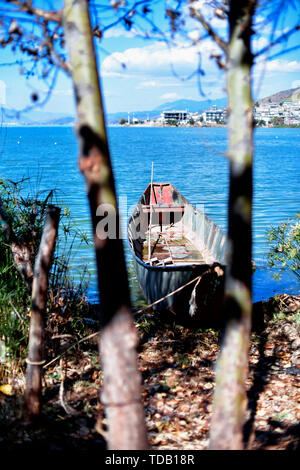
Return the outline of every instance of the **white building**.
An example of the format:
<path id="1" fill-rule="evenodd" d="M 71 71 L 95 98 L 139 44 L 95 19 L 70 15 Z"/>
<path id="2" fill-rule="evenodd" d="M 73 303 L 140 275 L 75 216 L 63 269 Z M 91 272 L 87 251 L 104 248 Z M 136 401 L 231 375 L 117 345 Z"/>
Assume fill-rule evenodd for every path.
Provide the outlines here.
<path id="1" fill-rule="evenodd" d="M 262 103 L 259 105 L 254 107 L 254 119 L 257 121 L 264 121 L 266 125 L 272 124 L 273 120 L 276 118 L 280 118 L 284 124 L 290 125 L 291 124 L 300 124 L 300 101 L 284 101 L 280 103 Z"/>
<path id="2" fill-rule="evenodd" d="M 181 122 L 182 121 L 186 121 L 188 118 L 188 113 L 186 109 L 185 111 L 179 110 L 173 110 L 171 111 L 163 111 L 160 116 L 159 120 L 165 123 L 169 121 L 177 121 Z"/>
<path id="3" fill-rule="evenodd" d="M 227 113 L 226 114 L 226 109 L 217 109 L 215 104 L 210 109 L 205 111 L 202 113 L 203 121 L 206 123 L 224 123 L 226 119 Z"/>
<path id="4" fill-rule="evenodd" d="M 202 121 L 201 120 L 202 116 L 203 115 L 198 112 L 192 112 L 194 113 L 190 113 L 189 112 L 188 119 L 192 119 L 196 122 Z"/>

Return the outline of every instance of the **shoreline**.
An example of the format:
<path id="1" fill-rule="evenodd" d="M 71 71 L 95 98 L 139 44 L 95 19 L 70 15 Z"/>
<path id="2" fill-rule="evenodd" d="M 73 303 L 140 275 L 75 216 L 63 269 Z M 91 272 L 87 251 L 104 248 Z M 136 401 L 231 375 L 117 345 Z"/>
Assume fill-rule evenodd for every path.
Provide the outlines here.
<path id="1" fill-rule="evenodd" d="M 216 124 L 202 125 L 197 126 L 193 125 L 182 126 L 166 125 L 154 124 L 150 125 L 140 124 L 129 125 L 111 124 L 107 124 L 107 127 L 130 128 L 186 128 L 190 129 L 213 128 L 227 128 L 227 125 Z M 74 128 L 76 123 L 72 124 L 18 124 L 4 123 L 1 128 L 53 128 Z M 300 123 L 299 125 L 283 126 L 255 126 L 254 129 L 300 129 Z"/>

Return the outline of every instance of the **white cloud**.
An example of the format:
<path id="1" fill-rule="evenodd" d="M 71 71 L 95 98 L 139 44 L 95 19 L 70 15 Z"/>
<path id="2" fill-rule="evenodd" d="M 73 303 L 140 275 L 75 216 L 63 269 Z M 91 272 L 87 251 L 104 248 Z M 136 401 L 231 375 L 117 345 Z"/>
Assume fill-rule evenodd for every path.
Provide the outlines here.
<path id="1" fill-rule="evenodd" d="M 290 72 L 300 72 L 300 62 L 299 62 L 295 60 L 291 61 L 285 60 L 275 59 L 275 60 L 268 62 L 266 66 L 267 67 L 267 71 L 272 72 L 279 72 L 283 73 Z"/>
<path id="2" fill-rule="evenodd" d="M 148 80 L 150 81 L 145 81 L 141 82 L 138 86 L 138 88 L 152 88 L 159 87 L 160 85 L 157 81 L 153 80 Z"/>
<path id="3" fill-rule="evenodd" d="M 124 37 L 127 38 L 133 38 L 136 36 L 137 32 L 133 27 L 132 30 L 128 31 L 124 29 L 116 27 L 117 28 L 113 28 L 113 27 L 104 32 L 104 35 L 105 39 L 114 38 Z"/>
<path id="4" fill-rule="evenodd" d="M 193 41 L 195 42 L 199 41 L 199 40 L 201 37 L 201 33 L 200 29 L 195 29 L 193 30 L 188 33 L 188 37 Z"/>
<path id="5" fill-rule="evenodd" d="M 52 95 L 63 96 L 71 96 L 73 95 L 73 91 L 71 88 L 63 89 L 58 89 L 54 88 L 51 92 Z M 48 88 L 45 88 L 41 89 L 37 89 L 38 93 L 44 94 L 46 95 L 49 91 L 49 89 Z"/>
<path id="6" fill-rule="evenodd" d="M 197 1 L 193 1 L 190 6 L 190 8 L 194 9 L 195 10 L 202 10 L 205 5 L 206 4 L 208 3 L 207 0 L 199 0 Z"/>
<path id="7" fill-rule="evenodd" d="M 158 80 L 147 80 L 143 81 L 138 84 L 137 89 L 154 88 L 162 88 L 166 87 L 169 88 L 178 87 L 182 87 L 182 85 L 181 81 L 177 80 L 169 80 L 167 76 L 162 79 Z"/>
<path id="8" fill-rule="evenodd" d="M 104 76 L 111 76 L 114 74 L 120 74 L 122 69 L 122 64 L 127 65 L 123 72 L 138 75 L 145 75 L 150 73 L 154 75 L 163 76 L 170 75 L 173 66 L 175 71 L 185 77 L 197 69 L 200 52 L 201 56 L 201 65 L 206 68 L 211 68 L 209 59 L 210 53 L 215 53 L 219 49 L 209 40 L 204 40 L 197 46 L 176 47 L 170 48 L 161 43 L 156 43 L 152 45 L 140 48 L 132 48 L 128 49 L 123 52 L 116 52 L 105 58 L 102 64 L 102 72 Z"/>
<path id="9" fill-rule="evenodd" d="M 119 72 L 115 72 L 104 70 L 102 67 L 101 69 L 101 75 L 104 77 L 109 77 L 126 78 L 134 78 L 134 75 L 130 75 L 124 71 L 123 73 Z M 124 70 L 126 70 L 125 67 Z"/>
<path id="10" fill-rule="evenodd" d="M 180 96 L 176 93 L 168 93 L 161 95 L 161 98 L 165 100 L 175 100 L 180 98 Z"/>
<path id="11" fill-rule="evenodd" d="M 270 61 L 265 61 L 261 60 L 255 65 L 253 75 L 254 79 L 260 78 L 264 75 L 264 81 L 272 79 L 275 77 L 281 77 L 285 74 L 290 73 L 300 73 L 300 62 L 295 60 L 291 61 L 282 59 L 275 59 Z"/>
<path id="12" fill-rule="evenodd" d="M 54 95 L 58 95 L 69 96 L 73 95 L 73 90 L 71 89 L 62 90 L 58 90 L 54 89 L 53 92 Z"/>
<path id="13" fill-rule="evenodd" d="M 258 51 L 265 47 L 268 43 L 269 42 L 266 37 L 262 36 L 261 36 L 258 38 L 253 39 L 252 44 L 254 51 Z"/>

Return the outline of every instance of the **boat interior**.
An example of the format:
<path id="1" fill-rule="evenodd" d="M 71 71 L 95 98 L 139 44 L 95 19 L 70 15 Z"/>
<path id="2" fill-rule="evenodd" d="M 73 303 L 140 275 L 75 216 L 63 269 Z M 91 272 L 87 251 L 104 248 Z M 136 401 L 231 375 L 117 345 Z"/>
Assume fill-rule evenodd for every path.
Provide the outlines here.
<path id="1" fill-rule="evenodd" d="M 146 239 L 144 240 L 143 247 L 142 260 L 146 263 L 153 265 L 179 264 L 188 263 L 199 263 L 204 264 L 205 260 L 198 248 L 185 236 L 182 223 L 183 222 L 179 221 L 177 223 L 163 224 L 152 224 L 145 233 Z"/>
<path id="2" fill-rule="evenodd" d="M 209 242 L 213 240 L 219 245 L 224 235 L 216 232 L 220 229 L 202 213 L 189 204 L 170 183 L 152 183 L 146 189 L 129 222 L 128 231 L 130 245 L 138 258 L 145 263 L 155 266 L 199 264 L 208 264 L 215 260 L 216 253 L 211 250 L 212 246 Z M 208 220 L 214 226 L 208 227 Z"/>

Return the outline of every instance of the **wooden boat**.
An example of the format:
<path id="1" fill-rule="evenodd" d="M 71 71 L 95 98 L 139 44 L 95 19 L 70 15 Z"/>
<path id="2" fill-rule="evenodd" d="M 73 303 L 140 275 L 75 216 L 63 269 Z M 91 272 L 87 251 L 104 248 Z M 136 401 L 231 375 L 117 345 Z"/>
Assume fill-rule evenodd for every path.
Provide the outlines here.
<path id="1" fill-rule="evenodd" d="M 153 310 L 160 311 L 169 310 L 178 315 L 189 315 L 210 324 L 217 322 L 222 303 L 224 286 L 224 268 L 226 264 L 226 236 L 222 229 L 203 213 L 188 202 L 171 183 L 150 183 L 143 193 L 128 222 L 128 239 L 139 283 L 146 301 L 151 304 L 163 298 L 165 299 L 153 305 Z"/>

